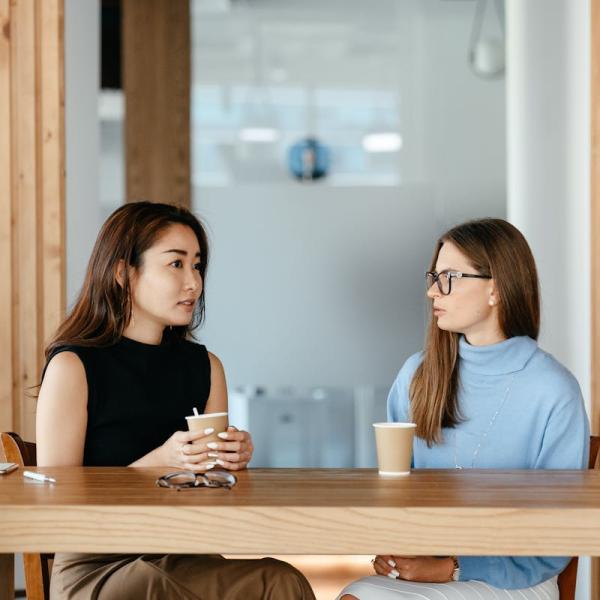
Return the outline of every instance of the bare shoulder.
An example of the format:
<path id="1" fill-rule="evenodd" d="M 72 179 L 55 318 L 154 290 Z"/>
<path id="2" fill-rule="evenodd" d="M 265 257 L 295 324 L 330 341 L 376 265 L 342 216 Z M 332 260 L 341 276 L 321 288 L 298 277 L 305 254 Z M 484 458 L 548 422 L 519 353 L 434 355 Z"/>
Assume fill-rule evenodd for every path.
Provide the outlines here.
<path id="1" fill-rule="evenodd" d="M 76 353 L 69 351 L 64 351 L 54 356 L 48 364 L 42 383 L 38 400 L 40 402 L 50 398 L 54 401 L 61 399 L 66 402 L 69 398 L 76 401 L 82 399 L 87 399 L 87 379 L 84 365 L 79 357 Z"/>
<path id="2" fill-rule="evenodd" d="M 82 465 L 87 421 L 87 410 L 88 388 L 84 364 L 76 353 L 66 350 L 56 355 L 49 361 L 38 396 L 36 416 L 36 429 L 38 465 Z"/>
<path id="3" fill-rule="evenodd" d="M 224 368 L 222 363 L 220 359 L 213 353 L 209 351 L 208 350 L 208 354 L 211 367 L 211 370 L 213 373 L 218 372 L 224 373 Z"/>
<path id="4" fill-rule="evenodd" d="M 85 370 L 82 362 L 78 355 L 74 352 L 69 351 L 65 351 L 57 354 L 52 358 L 48 364 L 44 380 L 48 378 L 60 378 L 64 377 L 77 378 L 83 378 L 85 381 Z"/>

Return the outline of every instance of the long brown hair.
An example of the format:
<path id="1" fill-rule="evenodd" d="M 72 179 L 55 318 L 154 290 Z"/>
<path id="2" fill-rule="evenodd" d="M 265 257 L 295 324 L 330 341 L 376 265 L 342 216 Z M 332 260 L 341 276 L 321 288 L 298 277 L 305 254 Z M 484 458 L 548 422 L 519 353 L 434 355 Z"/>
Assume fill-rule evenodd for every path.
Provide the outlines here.
<path id="1" fill-rule="evenodd" d="M 127 269 L 123 269 L 123 280 L 121 284 L 117 283 L 116 275 L 120 261 L 138 270 L 142 264 L 142 255 L 165 229 L 174 224 L 180 224 L 190 227 L 198 239 L 200 250 L 200 266 L 199 271 L 203 281 L 207 270 L 209 249 L 206 232 L 198 219 L 187 209 L 173 205 L 147 202 L 135 202 L 123 205 L 111 214 L 100 231 L 90 258 L 81 291 L 72 309 L 58 329 L 54 337 L 45 350 L 45 357 L 47 362 L 57 348 L 67 345 L 91 346 L 95 347 L 112 345 L 120 339 L 132 313 L 131 288 Z M 203 289 L 191 323 L 186 326 L 174 326 L 164 331 L 164 340 L 171 338 L 184 338 L 203 321 L 205 313 L 205 298 Z"/>
<path id="2" fill-rule="evenodd" d="M 465 255 L 477 273 L 490 276 L 494 281 L 499 300 L 498 309 L 499 326 L 506 338 L 517 336 L 527 336 L 538 339 L 540 316 L 539 284 L 535 262 L 528 243 L 518 229 L 505 220 L 487 218 L 467 222 L 451 229 L 441 236 L 437 243 L 429 270 L 434 271 L 440 249 L 445 242 L 451 242 Z M 411 417 L 416 424 L 416 435 L 426 441 L 429 446 L 442 440 L 442 427 L 455 427 L 461 420 L 457 397 L 459 385 L 459 361 L 458 350 L 460 334 L 440 329 L 430 313 L 423 360 L 417 369 L 410 385 Z"/>

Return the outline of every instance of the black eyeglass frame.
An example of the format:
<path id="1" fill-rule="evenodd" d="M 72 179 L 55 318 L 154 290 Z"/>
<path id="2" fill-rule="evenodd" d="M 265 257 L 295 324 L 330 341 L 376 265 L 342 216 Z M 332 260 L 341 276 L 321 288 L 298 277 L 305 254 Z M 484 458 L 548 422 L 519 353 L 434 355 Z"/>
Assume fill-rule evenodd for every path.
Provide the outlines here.
<path id="1" fill-rule="evenodd" d="M 160 487 L 174 489 L 178 491 L 188 489 L 192 489 L 200 487 L 217 488 L 231 489 L 238 482 L 236 477 L 232 472 L 219 470 L 217 471 L 208 471 L 204 473 L 195 473 L 191 471 L 181 471 L 171 472 L 161 477 L 156 480 L 156 485 Z M 189 480 L 182 483 L 172 483 L 171 480 L 178 477 L 187 477 Z"/>
<path id="2" fill-rule="evenodd" d="M 443 271 L 440 273 L 433 271 L 425 272 L 427 291 L 435 282 L 437 285 L 439 290 L 442 295 L 449 295 L 452 290 L 452 279 L 470 278 L 487 279 L 492 279 L 492 277 L 488 275 L 474 274 L 465 273 L 458 271 Z M 448 276 L 448 290 L 446 293 L 443 289 L 440 279 L 441 274 Z M 429 286 L 429 280 L 430 276 L 433 281 Z"/>

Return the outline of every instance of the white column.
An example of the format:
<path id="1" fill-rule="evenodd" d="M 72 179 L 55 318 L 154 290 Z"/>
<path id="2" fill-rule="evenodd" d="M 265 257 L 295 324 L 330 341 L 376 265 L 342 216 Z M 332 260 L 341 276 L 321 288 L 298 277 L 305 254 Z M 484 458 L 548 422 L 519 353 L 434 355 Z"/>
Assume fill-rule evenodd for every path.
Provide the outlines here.
<path id="1" fill-rule="evenodd" d="M 589 412 L 590 392 L 590 246 L 589 223 L 590 190 L 589 186 L 590 140 L 589 71 L 590 65 L 589 0 L 507 0 L 507 161 L 508 217 L 525 235 L 530 243 L 538 265 L 542 291 L 542 325 L 541 346 L 568 367 L 579 380 Z M 588 600 L 590 596 L 588 561 L 580 561 L 577 600 Z"/>

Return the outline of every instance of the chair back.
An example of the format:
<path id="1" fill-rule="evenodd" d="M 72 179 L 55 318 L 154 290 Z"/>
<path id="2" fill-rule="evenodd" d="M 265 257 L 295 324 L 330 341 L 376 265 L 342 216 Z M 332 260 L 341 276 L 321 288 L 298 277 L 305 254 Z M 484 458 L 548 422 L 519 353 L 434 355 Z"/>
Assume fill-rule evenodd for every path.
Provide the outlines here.
<path id="1" fill-rule="evenodd" d="M 566 567 L 558 576 L 559 600 L 575 600 L 576 581 L 577 577 L 578 557 L 573 557 Z M 600 436 L 590 436 L 590 451 L 588 469 L 600 469 L 600 457 L 599 453 L 600 447 Z"/>
<path id="2" fill-rule="evenodd" d="M 24 553 L 23 558 L 27 600 L 49 600 L 49 592 L 51 565 L 53 554 L 40 554 Z M 0 448 L 6 462 L 14 462 L 21 467 L 28 466 L 36 466 L 36 444 L 23 441 L 19 435 L 12 432 L 1 432 L 0 437 Z"/>

